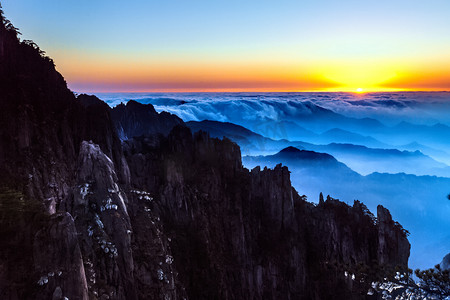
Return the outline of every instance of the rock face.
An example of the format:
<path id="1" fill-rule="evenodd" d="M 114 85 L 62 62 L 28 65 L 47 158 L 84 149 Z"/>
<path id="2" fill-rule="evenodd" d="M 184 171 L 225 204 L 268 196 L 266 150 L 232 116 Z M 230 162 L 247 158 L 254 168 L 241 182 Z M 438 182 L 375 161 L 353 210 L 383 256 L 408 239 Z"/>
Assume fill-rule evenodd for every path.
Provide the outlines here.
<path id="1" fill-rule="evenodd" d="M 134 190 L 130 191 L 120 187 L 114 164 L 110 158 L 102 152 L 99 146 L 90 142 L 82 142 L 78 161 L 77 184 L 73 191 L 61 205 L 61 209 L 69 212 L 74 216 L 80 244 L 89 291 L 90 298 L 129 299 L 156 299 L 164 295 L 165 299 L 177 299 L 183 294 L 175 278 L 176 272 L 171 266 L 173 259 L 168 243 L 159 220 L 151 211 L 152 199 L 146 192 Z"/>
<path id="2" fill-rule="evenodd" d="M 90 293 L 99 297 L 105 295 L 122 299 L 127 295 L 132 299 L 136 298 L 133 282 L 133 259 L 131 249 L 131 238 L 129 233 L 131 226 L 126 205 L 128 201 L 126 196 L 118 185 L 118 180 L 112 160 L 102 152 L 99 146 L 88 142 L 82 142 L 78 162 L 77 183 L 72 193 L 61 205 L 61 209 L 70 213 L 75 219 L 87 275 Z"/>
<path id="3" fill-rule="evenodd" d="M 125 104 L 121 104 L 112 109 L 111 114 L 118 133 L 121 140 L 126 140 L 135 137 L 158 134 L 168 135 L 172 128 L 177 125 L 184 124 L 184 123 L 181 119 L 174 115 L 166 112 L 157 113 L 151 104 L 145 105 L 132 100 L 130 100 Z"/>
<path id="4" fill-rule="evenodd" d="M 0 14 L 0 238 L 0 299 L 155 299 L 360 299 L 363 286 L 347 274 L 357 273 L 358 266 L 369 267 L 380 264 L 389 267 L 406 267 L 409 254 L 409 244 L 401 227 L 393 221 L 388 211 L 380 206 L 377 221 L 359 201 L 351 207 L 330 197 L 317 206 L 307 202 L 292 188 L 288 169 L 278 164 L 273 170 L 256 168 L 250 171 L 242 167 L 240 148 L 228 139 L 213 139 L 203 132 L 192 134 L 179 118 L 163 113 L 157 114 L 152 107 L 130 102 L 113 111 L 97 98 L 85 95 L 75 97 L 51 62 L 32 41 L 19 42 L 15 28 Z M 128 139 L 121 144 L 116 128 Z"/>
<path id="5" fill-rule="evenodd" d="M 375 219 L 362 204 L 356 201 L 353 207 L 330 198 L 322 205 L 317 207 L 303 200 L 291 186 L 289 172 L 286 167 L 279 165 L 272 170 L 255 168 L 250 172 L 241 166 L 239 147 L 228 140 L 211 139 L 207 134 L 200 132 L 192 135 L 187 128 L 175 127 L 167 138 L 141 138 L 126 142 L 124 152 L 130 168 L 132 184 L 154 195 L 154 202 L 158 205 L 166 232 L 171 237 L 174 262 L 190 299 L 326 299 L 333 298 L 360 299 L 359 291 L 350 287 L 344 271 L 356 272 L 357 265 L 372 266 L 374 262 L 382 261 L 389 266 L 406 267 L 409 254 L 409 245 L 404 232 L 395 226 L 384 208 L 379 207 L 379 217 L 382 223 L 376 224 Z"/>
<path id="6" fill-rule="evenodd" d="M 398 223 L 394 222 L 390 213 L 387 209 L 379 205 L 377 208 L 378 232 L 378 239 L 379 243 L 378 252 L 378 261 L 382 264 L 391 264 L 399 261 L 401 265 L 407 265 L 410 245 L 405 243 L 404 244 L 405 232 L 401 228 Z M 397 226 L 398 230 L 391 230 Z"/>
<path id="7" fill-rule="evenodd" d="M 37 285 L 41 286 L 41 290 L 35 299 L 50 299 L 55 293 L 59 295 L 58 299 L 63 299 L 64 296 L 69 295 L 70 299 L 88 299 L 88 286 L 86 280 L 82 256 L 78 242 L 77 231 L 72 216 L 68 213 L 59 213 L 52 216 L 51 220 L 47 226 L 36 233 L 33 244 L 35 268 L 38 273 L 42 274 L 38 280 Z"/>
<path id="8" fill-rule="evenodd" d="M 450 253 L 445 256 L 440 264 L 440 267 L 444 270 L 450 270 Z"/>

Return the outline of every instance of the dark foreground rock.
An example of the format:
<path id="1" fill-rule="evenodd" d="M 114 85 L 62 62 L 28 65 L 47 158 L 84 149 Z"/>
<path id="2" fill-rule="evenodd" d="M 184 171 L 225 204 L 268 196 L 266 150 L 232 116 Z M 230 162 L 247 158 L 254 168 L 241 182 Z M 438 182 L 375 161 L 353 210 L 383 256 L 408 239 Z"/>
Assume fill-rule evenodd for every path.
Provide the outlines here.
<path id="1" fill-rule="evenodd" d="M 363 288 L 359 281 L 348 279 L 349 274 L 356 273 L 358 266 L 377 269 L 379 263 L 391 267 L 406 267 L 410 247 L 404 231 L 393 222 L 387 210 L 380 206 L 378 210 L 378 223 L 365 206 L 357 201 L 352 207 L 331 198 L 318 206 L 306 202 L 291 186 L 288 168 L 278 165 L 272 170 L 255 168 L 251 172 L 242 167 L 239 148 L 229 140 L 212 139 L 205 133 L 200 132 L 193 135 L 186 127 L 176 127 L 166 139 L 142 138 L 129 141 L 125 144 L 124 150 L 130 169 L 132 183 L 136 188 L 150 193 L 163 221 L 166 234 L 170 236 L 175 265 L 190 299 L 361 299 Z"/>

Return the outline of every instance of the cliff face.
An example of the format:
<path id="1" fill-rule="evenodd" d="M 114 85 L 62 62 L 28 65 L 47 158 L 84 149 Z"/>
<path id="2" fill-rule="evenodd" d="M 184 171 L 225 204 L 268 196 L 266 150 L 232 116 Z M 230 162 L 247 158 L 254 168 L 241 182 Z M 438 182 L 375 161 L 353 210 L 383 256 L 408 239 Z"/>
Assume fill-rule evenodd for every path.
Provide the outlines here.
<path id="1" fill-rule="evenodd" d="M 215 299 L 328 299 L 332 298 L 359 299 L 362 288 L 347 275 L 358 270 L 358 266 L 370 268 L 379 264 L 406 267 L 410 247 L 405 234 L 393 221 L 386 209 L 379 207 L 377 222 L 358 201 L 351 207 L 331 198 L 317 206 L 307 202 L 291 187 L 289 169 L 278 164 L 273 170 L 256 168 L 250 171 L 242 167 L 240 148 L 230 141 L 214 139 L 201 132 L 192 135 L 179 118 L 166 114 L 157 114 L 151 106 L 142 106 L 132 102 L 112 110 L 97 98 L 85 95 L 75 98 L 49 58 L 43 57 L 36 45 L 30 42 L 19 42 L 14 31 L 1 15 L 0 22 L 0 248 L 0 298 L 5 299 Z M 122 147 L 116 127 L 126 137 L 154 134 L 125 141 Z"/>
<path id="2" fill-rule="evenodd" d="M 149 192 L 157 203 L 166 232 L 172 239 L 171 243 L 177 270 L 190 298 L 198 299 L 298 299 L 361 298 L 358 283 L 352 288 L 353 282 L 345 273 L 356 273 L 359 265 L 369 268 L 379 263 L 392 267 L 397 266 L 406 267 L 409 254 L 409 244 L 404 233 L 394 225 L 386 209 L 380 207 L 378 213 L 379 223 L 359 201 L 352 207 L 331 198 L 317 207 L 303 200 L 291 186 L 289 172 L 286 167 L 279 165 L 272 170 L 255 168 L 250 172 L 241 166 L 239 147 L 227 140 L 220 141 L 200 132 L 192 135 L 187 128 L 177 127 L 165 138 L 140 138 L 125 143 L 124 152 L 130 168 L 131 181 L 137 188 Z"/>

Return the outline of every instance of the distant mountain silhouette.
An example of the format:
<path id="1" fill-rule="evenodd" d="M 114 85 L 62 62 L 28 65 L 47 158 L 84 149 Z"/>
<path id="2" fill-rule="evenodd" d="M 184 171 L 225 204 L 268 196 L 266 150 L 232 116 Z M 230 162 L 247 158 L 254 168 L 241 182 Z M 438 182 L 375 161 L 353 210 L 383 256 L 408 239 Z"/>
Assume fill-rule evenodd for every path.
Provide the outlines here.
<path id="1" fill-rule="evenodd" d="M 185 123 L 194 133 L 201 130 L 209 133 L 213 137 L 221 138 L 226 137 L 237 143 L 241 148 L 241 150 L 244 155 L 251 154 L 258 154 L 272 152 L 276 152 L 285 147 L 289 146 L 289 141 L 285 140 L 275 140 L 265 137 L 242 126 L 227 122 L 223 122 L 206 120 L 200 122 L 196 121 L 190 121 Z"/>
<path id="2" fill-rule="evenodd" d="M 252 168 L 258 165 L 265 166 L 269 166 L 276 165 L 280 163 L 289 166 L 290 170 L 295 173 L 300 170 L 313 174 L 315 174 L 326 177 L 329 174 L 337 172 L 342 176 L 350 176 L 358 178 L 361 176 L 352 170 L 329 154 L 305 150 L 301 150 L 295 147 L 290 146 L 273 155 L 259 156 L 244 156 L 243 159 L 244 164 L 250 168 Z"/>
<path id="3" fill-rule="evenodd" d="M 304 148 L 328 153 L 334 156 L 341 161 L 345 162 L 349 166 L 356 171 L 365 174 L 376 172 L 397 173 L 402 172 L 420 175 L 434 175 L 446 177 L 450 177 L 450 169 L 448 165 L 437 161 L 419 151 L 402 151 L 395 149 L 376 149 L 358 145 L 333 143 L 326 145 L 302 144 Z"/>
<path id="4" fill-rule="evenodd" d="M 121 140 L 126 140 L 138 136 L 159 134 L 168 135 L 172 128 L 176 126 L 184 123 L 180 118 L 172 114 L 165 112 L 157 113 L 152 104 L 142 104 L 135 101 L 131 100 L 124 104 L 119 104 L 111 110 L 111 115 Z"/>
<path id="5" fill-rule="evenodd" d="M 448 152 L 434 148 L 423 145 L 414 141 L 415 142 L 408 143 L 410 144 L 396 146 L 397 149 L 402 150 L 412 151 L 416 151 L 418 150 L 427 155 L 430 156 L 438 161 L 442 162 L 448 165 L 450 165 L 450 155 Z"/>
<path id="6" fill-rule="evenodd" d="M 283 149 L 279 152 L 280 155 L 285 154 L 295 154 L 293 153 L 299 154 L 303 152 L 298 148 L 291 146 L 290 146 Z M 304 152 L 306 152 L 305 150 Z"/>
<path id="7" fill-rule="evenodd" d="M 372 137 L 368 136 L 362 136 L 362 135 L 338 128 L 333 128 L 319 135 L 317 139 L 310 140 L 309 142 L 326 144 L 331 143 L 346 143 L 359 145 L 363 145 L 368 147 L 377 148 L 390 148 L 391 146 L 381 142 Z"/>
<path id="8" fill-rule="evenodd" d="M 286 147 L 293 146 L 303 150 L 309 150 L 317 152 L 328 153 L 347 165 L 354 170 L 363 174 L 368 174 L 374 172 L 380 172 L 395 173 L 402 172 L 420 175 L 434 175 L 447 177 L 450 176 L 450 168 L 446 165 L 437 161 L 418 151 L 402 151 L 395 149 L 374 148 L 348 143 L 340 143 L 334 142 L 327 144 L 319 145 L 302 141 L 275 140 L 265 137 L 250 130 L 244 127 L 227 122 L 205 120 L 200 122 L 194 121 L 187 122 L 186 125 L 194 132 L 201 130 L 208 132 L 211 136 L 220 138 L 227 137 L 240 145 L 243 155 L 265 155 L 278 152 Z M 371 138 L 352 133 L 339 129 L 332 129 L 326 133 L 326 139 L 321 140 L 324 142 L 342 139 L 352 140 L 356 142 L 388 147 L 390 147 Z"/>
<path id="9" fill-rule="evenodd" d="M 426 125 L 420 125 L 414 124 L 407 122 L 402 122 L 392 127 L 391 126 L 391 130 L 383 132 L 380 136 L 385 140 L 389 140 L 397 144 L 408 144 L 413 142 L 417 142 L 433 148 L 448 148 L 450 145 L 450 141 L 448 138 L 450 135 L 450 127 L 446 125 L 438 123 L 434 125 L 430 126 Z"/>

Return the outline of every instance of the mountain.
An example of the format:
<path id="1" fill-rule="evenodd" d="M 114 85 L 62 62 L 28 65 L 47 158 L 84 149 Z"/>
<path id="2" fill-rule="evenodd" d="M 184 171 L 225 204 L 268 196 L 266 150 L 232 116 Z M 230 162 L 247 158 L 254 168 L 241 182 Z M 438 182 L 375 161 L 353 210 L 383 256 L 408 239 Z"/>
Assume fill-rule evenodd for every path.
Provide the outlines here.
<path id="1" fill-rule="evenodd" d="M 97 98 L 85 95 L 76 98 L 52 63 L 32 41 L 19 41 L 17 31 L 0 11 L 0 294 L 2 299 L 338 299 L 360 299 L 376 276 L 385 276 L 386 270 L 407 269 L 410 246 L 405 231 L 394 222 L 388 210 L 381 206 L 377 207 L 377 220 L 359 200 L 351 206 L 330 197 L 319 206 L 307 202 L 292 188 L 288 168 L 278 165 L 271 169 L 254 168 L 250 171 L 242 166 L 240 148 L 230 140 L 212 138 L 205 132 L 193 133 L 185 126 L 172 116 L 154 113 L 151 106 L 139 106 L 134 103 L 119 108 L 117 115 Z M 117 128 L 119 123 L 127 139 L 121 142 Z M 296 149 L 289 149 L 281 155 L 299 155 Z M 361 272 L 361 268 L 377 271 L 373 275 Z M 325 161 L 334 162 L 329 156 L 319 155 Z M 356 274 L 351 282 L 345 272 Z M 139 119 L 152 118 L 148 125 Z M 302 153 L 307 157 L 314 153 Z"/>
<path id="2" fill-rule="evenodd" d="M 450 253 L 448 254 L 443 258 L 441 264 L 440 262 L 440 267 L 444 270 L 450 270 Z"/>
<path id="3" fill-rule="evenodd" d="M 280 163 L 289 167 L 292 174 L 292 179 L 293 185 L 296 189 L 310 198 L 315 199 L 322 192 L 335 195 L 337 194 L 329 192 L 335 190 L 342 185 L 343 178 L 348 182 L 353 180 L 357 182 L 361 180 L 362 176 L 352 170 L 329 154 L 305 150 L 300 150 L 294 147 L 288 147 L 273 155 L 261 156 L 243 156 L 243 165 L 251 169 L 257 166 L 272 167 Z"/>
<path id="4" fill-rule="evenodd" d="M 160 134 L 167 135 L 174 126 L 185 123 L 181 119 L 174 115 L 166 112 L 157 113 L 152 105 L 149 104 L 145 105 L 132 100 L 130 100 L 125 104 L 121 103 L 112 109 L 111 115 L 121 140 L 125 140 L 134 137 L 145 135 Z"/>
<path id="5" fill-rule="evenodd" d="M 310 142 L 317 143 L 325 144 L 332 143 L 346 143 L 359 145 L 363 145 L 368 147 L 377 148 L 389 148 L 390 146 L 377 140 L 372 137 L 368 136 L 364 136 L 341 129 L 337 128 L 333 128 L 323 133 L 315 139 L 309 140 Z"/>
<path id="6" fill-rule="evenodd" d="M 415 151 L 419 151 L 435 159 L 448 165 L 450 165 L 450 154 L 442 150 L 440 150 L 420 144 L 416 142 L 414 142 L 404 145 L 396 146 L 396 148 L 400 150 Z"/>
<path id="7" fill-rule="evenodd" d="M 278 151 L 283 148 L 287 147 L 290 143 L 286 140 L 275 140 L 265 137 L 246 128 L 232 123 L 215 121 L 205 120 L 200 122 L 196 121 L 190 121 L 185 123 L 193 132 L 202 131 L 208 132 L 210 136 L 220 138 L 226 137 L 237 143 L 240 147 L 243 154 L 252 155 Z"/>
<path id="8" fill-rule="evenodd" d="M 379 137 L 388 142 L 388 143 L 405 144 L 416 142 L 431 148 L 444 149 L 448 149 L 450 144 L 446 138 L 450 133 L 450 127 L 439 123 L 431 126 L 427 125 L 418 125 L 403 121 L 384 132 L 379 132 Z"/>
<path id="9" fill-rule="evenodd" d="M 417 150 L 413 152 L 411 151 L 402 151 L 395 149 L 376 149 L 358 145 L 333 143 L 326 145 L 319 145 L 300 143 L 304 148 L 311 150 L 329 153 L 359 173 L 364 174 L 369 174 L 373 172 L 388 173 L 405 173 L 419 175 L 433 175 L 445 177 L 450 177 L 450 168 L 446 164 L 439 162 Z"/>
<path id="10" fill-rule="evenodd" d="M 138 189 L 148 191 L 158 199 L 158 206 L 148 206 L 153 210 L 161 210 L 166 229 L 172 233 L 172 245 L 175 261 L 183 262 L 179 270 L 181 278 L 189 278 L 187 289 L 193 299 L 223 298 L 226 293 L 234 298 L 283 299 L 291 297 L 309 299 L 313 297 L 324 299 L 334 296 L 340 298 L 359 298 L 335 285 L 338 275 L 320 267 L 319 261 L 327 262 L 358 261 L 366 265 L 369 258 L 380 257 L 397 263 L 407 258 L 396 253 L 408 253 L 409 245 L 392 241 L 398 239 L 403 240 L 401 230 L 389 237 L 383 233 L 385 229 L 373 226 L 373 220 L 357 202 L 352 207 L 331 198 L 318 208 L 302 199 L 291 187 L 289 169 L 278 165 L 272 169 L 253 168 L 250 172 L 241 166 L 239 146 L 226 139 L 222 141 L 210 137 L 204 132 L 190 133 L 189 129 L 176 126 L 167 138 L 157 143 L 145 137 L 125 142 L 124 151 L 130 166 L 132 181 L 138 184 Z M 282 155 L 304 155 L 308 158 L 315 154 L 288 147 Z M 384 249 L 384 237 L 390 240 L 396 248 Z M 310 288 L 314 275 L 320 278 L 317 289 Z M 383 220 L 386 210 L 380 207 L 378 218 Z M 357 246 L 366 250 L 355 252 Z M 164 145 L 165 151 L 161 151 L 159 145 Z M 330 160 L 330 156 L 324 155 L 324 160 Z M 333 232 L 340 232 L 335 238 Z M 357 226 L 352 225 L 356 220 Z"/>
<path id="11" fill-rule="evenodd" d="M 396 219 L 411 232 L 410 240 L 413 246 L 410 263 L 416 267 L 425 268 L 433 265 L 442 255 L 448 251 L 448 241 L 450 237 L 441 229 L 450 227 L 450 222 L 448 218 L 449 210 L 447 197 L 450 178 L 446 178 L 434 176 L 419 176 L 402 173 L 393 174 L 381 173 L 372 173 L 363 177 L 328 154 L 296 149 L 289 147 L 274 155 L 260 156 L 243 156 L 243 162 L 246 167 L 252 168 L 256 166 L 267 167 L 272 167 L 280 163 L 287 166 L 291 172 L 291 179 L 294 188 L 314 201 L 320 193 L 329 194 L 346 202 L 350 202 L 356 199 L 363 201 L 372 211 L 379 203 L 389 207 Z M 435 249 L 432 253 L 428 250 L 431 246 Z"/>
<path id="12" fill-rule="evenodd" d="M 209 133 L 211 136 L 219 138 L 226 137 L 237 143 L 241 148 L 242 154 L 251 156 L 272 154 L 290 146 L 294 146 L 301 149 L 330 154 L 360 174 L 369 174 L 373 172 L 397 173 L 401 172 L 418 175 L 433 175 L 445 177 L 450 177 L 450 168 L 445 164 L 437 161 L 419 151 L 400 151 L 396 149 L 382 148 L 370 148 L 365 146 L 345 143 L 314 144 L 303 141 L 275 140 L 267 138 L 244 127 L 230 123 L 206 120 L 201 122 L 195 121 L 186 122 L 186 125 L 194 132 L 202 130 Z M 323 142 L 339 140 L 339 134 L 333 135 L 333 133 L 341 133 L 350 140 L 363 144 L 372 144 L 376 146 L 389 147 L 386 145 L 370 138 L 335 129 L 328 132 L 327 137 Z M 346 138 L 340 137 L 341 140 Z M 316 136 L 315 140 L 319 140 Z"/>
<path id="13" fill-rule="evenodd" d="M 332 156 L 328 154 L 305 150 L 301 150 L 297 148 L 290 146 L 273 155 L 250 157 L 252 156 L 244 156 L 244 164 L 250 168 L 252 168 L 262 163 L 265 165 L 276 165 L 280 163 L 290 166 L 296 170 L 301 169 L 314 169 L 317 174 L 321 173 L 318 169 L 325 169 L 329 171 L 338 172 L 342 174 L 346 174 L 352 176 L 360 176 L 342 163 L 338 161 Z"/>

